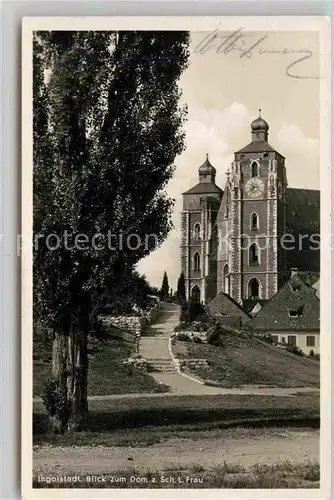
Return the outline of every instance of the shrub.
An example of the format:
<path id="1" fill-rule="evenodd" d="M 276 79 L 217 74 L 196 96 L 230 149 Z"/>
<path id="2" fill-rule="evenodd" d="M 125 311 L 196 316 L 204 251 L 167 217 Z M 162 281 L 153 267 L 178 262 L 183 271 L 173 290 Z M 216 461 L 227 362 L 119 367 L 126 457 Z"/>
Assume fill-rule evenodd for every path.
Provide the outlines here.
<path id="1" fill-rule="evenodd" d="M 60 420 L 61 426 L 60 431 L 64 431 L 66 427 L 70 413 L 71 408 L 70 403 L 67 398 L 66 391 L 64 390 L 62 391 L 57 384 L 55 379 L 51 379 L 45 384 L 42 396 L 42 400 L 47 412 L 50 417 L 56 417 Z"/>
<path id="2" fill-rule="evenodd" d="M 293 354 L 300 356 L 304 356 L 305 355 L 304 353 L 298 346 L 294 345 L 287 345 L 286 348 L 287 351 L 292 353 Z"/>
<path id="3" fill-rule="evenodd" d="M 180 322 L 183 323 L 189 324 L 196 320 L 201 316 L 204 314 L 204 309 L 203 305 L 191 299 L 189 301 L 183 300 L 180 305 L 181 307 L 180 318 Z"/>
<path id="4" fill-rule="evenodd" d="M 190 342 L 190 340 L 189 336 L 185 333 L 179 333 L 176 338 L 177 340 L 181 341 Z"/>
<path id="5" fill-rule="evenodd" d="M 194 337 L 193 342 L 198 344 L 202 343 L 202 340 L 198 337 Z"/>

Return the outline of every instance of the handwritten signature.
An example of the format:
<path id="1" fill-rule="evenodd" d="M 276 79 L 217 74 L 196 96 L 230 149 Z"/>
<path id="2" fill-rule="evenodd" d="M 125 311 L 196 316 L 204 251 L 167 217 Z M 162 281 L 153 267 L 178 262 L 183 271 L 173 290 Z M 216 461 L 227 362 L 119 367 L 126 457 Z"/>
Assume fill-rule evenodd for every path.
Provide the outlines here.
<path id="1" fill-rule="evenodd" d="M 311 76 L 303 75 L 303 71 L 302 63 L 309 59 L 313 56 L 313 52 L 308 49 L 296 49 L 284 48 L 272 49 L 263 47 L 264 42 L 269 38 L 269 34 L 265 34 L 256 40 L 248 41 L 250 35 L 245 33 L 242 27 L 230 34 L 224 35 L 218 30 L 213 31 L 204 37 L 197 45 L 194 52 L 198 54 L 203 54 L 215 51 L 217 54 L 226 55 L 232 52 L 238 52 L 240 59 L 246 58 L 251 59 L 255 54 L 262 55 L 274 54 L 279 55 L 284 55 L 295 54 L 295 59 L 286 67 L 286 73 L 289 77 L 299 79 L 319 79 L 319 76 Z"/>

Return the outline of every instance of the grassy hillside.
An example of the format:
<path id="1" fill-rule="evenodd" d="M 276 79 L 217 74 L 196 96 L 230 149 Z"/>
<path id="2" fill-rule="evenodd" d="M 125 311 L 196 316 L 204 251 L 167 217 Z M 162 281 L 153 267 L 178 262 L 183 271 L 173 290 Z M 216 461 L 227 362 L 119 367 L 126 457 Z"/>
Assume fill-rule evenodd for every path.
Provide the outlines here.
<path id="1" fill-rule="evenodd" d="M 286 387 L 319 387 L 320 381 L 320 364 L 318 360 L 298 356 L 264 342 L 246 333 L 231 331 L 224 331 L 220 336 L 219 345 L 199 344 L 177 340 L 173 348 L 175 354 L 182 359 L 205 359 L 208 363 L 208 367 L 189 369 L 185 368 L 185 372 L 190 372 L 208 381 L 214 382 L 224 387 L 235 387 L 247 385 L 256 385 Z"/>
<path id="2" fill-rule="evenodd" d="M 132 352 L 132 345 L 120 339 L 108 338 L 107 340 L 101 341 L 96 341 L 90 344 L 89 353 L 88 395 L 103 395 L 114 394 L 137 393 L 143 392 L 147 393 L 166 392 L 168 388 L 160 384 L 151 376 L 137 369 L 131 371 L 124 366 L 122 362 L 130 356 Z M 51 350 L 44 348 L 38 342 L 34 342 L 33 383 L 33 393 L 35 397 L 41 396 L 45 382 L 50 378 L 51 372 Z"/>

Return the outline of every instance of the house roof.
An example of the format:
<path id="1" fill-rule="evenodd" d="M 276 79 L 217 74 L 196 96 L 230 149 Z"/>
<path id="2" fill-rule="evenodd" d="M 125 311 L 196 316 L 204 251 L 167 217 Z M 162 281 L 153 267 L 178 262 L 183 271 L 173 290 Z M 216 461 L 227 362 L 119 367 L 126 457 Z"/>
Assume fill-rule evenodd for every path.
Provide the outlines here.
<path id="1" fill-rule="evenodd" d="M 312 287 L 316 290 L 316 295 L 320 300 L 320 279 L 319 279 L 314 283 L 313 283 Z"/>
<path id="2" fill-rule="evenodd" d="M 234 299 L 224 292 L 220 292 L 207 304 L 207 308 L 212 315 L 221 317 L 222 316 L 226 316 L 241 317 L 242 319 L 246 319 L 251 318 L 247 311 L 244 310 Z"/>
<path id="3" fill-rule="evenodd" d="M 223 194 L 223 191 L 215 184 L 210 182 L 204 183 L 205 182 L 201 182 L 196 185 L 187 191 L 181 194 L 187 195 L 194 194 Z"/>
<path id="4" fill-rule="evenodd" d="M 315 190 L 305 189 L 287 188 L 286 192 L 287 214 L 287 225 L 297 228 L 306 229 L 304 228 L 310 229 L 319 230 L 320 224 L 320 190 Z"/>
<path id="5" fill-rule="evenodd" d="M 257 299 L 244 299 L 243 301 L 243 305 L 244 309 L 250 313 L 254 308 L 257 303 L 259 303 L 263 308 L 263 305 L 269 300 Z"/>
<path id="6" fill-rule="evenodd" d="M 305 283 L 303 279 L 298 275 L 294 275 L 270 300 L 266 302 L 256 316 L 249 322 L 249 326 L 255 330 L 270 331 L 278 330 L 291 331 L 297 331 L 318 330 L 320 326 L 320 302 L 316 295 L 315 289 Z M 289 311 L 298 311 L 299 310 L 303 313 L 296 317 L 290 317 Z M 293 286 L 296 288 L 294 291 Z"/>
<path id="7" fill-rule="evenodd" d="M 252 142 L 236 152 L 235 154 L 244 153 L 267 152 L 276 152 L 276 151 L 270 144 L 265 141 L 252 141 Z"/>

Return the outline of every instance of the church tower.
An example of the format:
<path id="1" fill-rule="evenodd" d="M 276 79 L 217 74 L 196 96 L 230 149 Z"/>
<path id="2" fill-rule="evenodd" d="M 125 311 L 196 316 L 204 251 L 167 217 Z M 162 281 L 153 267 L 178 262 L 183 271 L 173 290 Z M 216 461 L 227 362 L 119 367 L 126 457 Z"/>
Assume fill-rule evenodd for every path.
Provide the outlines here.
<path id="1" fill-rule="evenodd" d="M 286 231 L 286 190 L 287 186 L 285 160 L 268 142 L 269 125 L 261 116 L 259 111 L 259 117 L 251 123 L 251 142 L 234 154 L 231 171 L 227 172 L 227 181 L 217 221 L 219 243 L 218 248 L 217 277 L 217 293 L 224 291 L 241 304 L 247 299 L 270 299 L 278 290 L 285 280 L 286 266 L 285 253 L 280 243 L 283 235 Z"/>
<path id="2" fill-rule="evenodd" d="M 223 192 L 215 183 L 216 170 L 211 164 L 207 156 L 205 162 L 198 168 L 199 182 L 195 186 L 183 194 L 183 210 L 181 214 L 181 269 L 185 275 L 186 293 L 187 300 L 191 297 L 204 304 L 216 295 L 217 283 L 217 263 L 216 256 L 217 234 L 216 219 Z"/>

